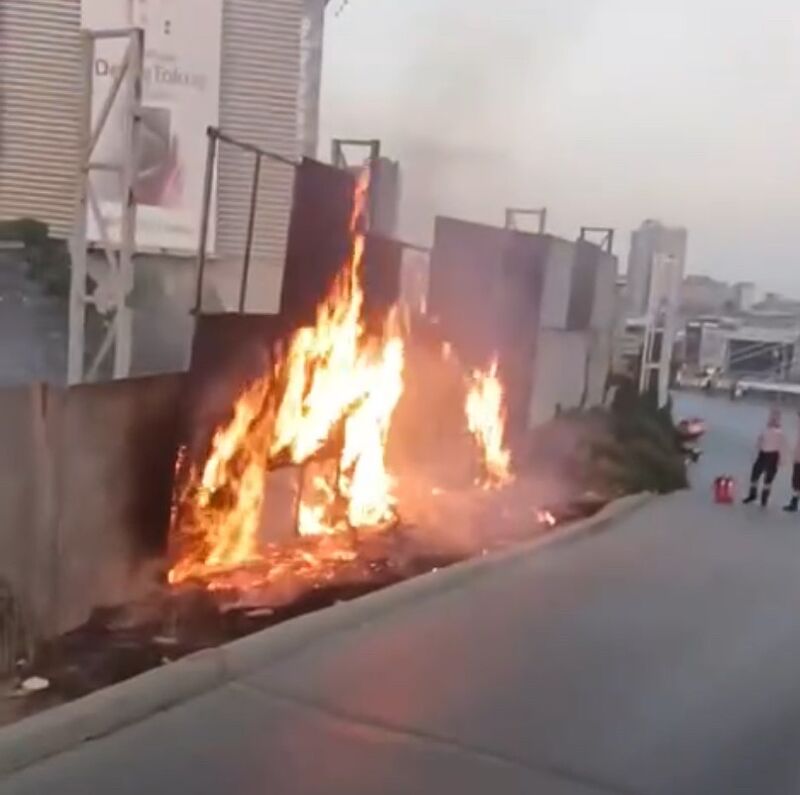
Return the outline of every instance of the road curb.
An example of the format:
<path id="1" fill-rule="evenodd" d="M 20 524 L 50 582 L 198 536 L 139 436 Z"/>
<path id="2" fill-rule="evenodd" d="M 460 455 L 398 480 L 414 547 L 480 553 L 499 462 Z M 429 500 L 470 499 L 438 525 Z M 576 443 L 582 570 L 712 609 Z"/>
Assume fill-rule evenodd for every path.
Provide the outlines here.
<path id="1" fill-rule="evenodd" d="M 349 602 L 345 602 L 229 643 L 219 649 L 224 659 L 224 666 L 232 679 L 248 675 L 258 668 L 270 665 L 296 653 L 333 632 L 348 631 L 364 626 L 375 618 L 413 602 L 420 601 L 454 589 L 489 574 L 501 565 L 524 561 L 531 555 L 547 549 L 571 543 L 581 538 L 604 530 L 613 522 L 641 507 L 653 498 L 649 493 L 624 497 L 609 504 L 596 514 L 550 534 L 450 566 L 434 573 L 424 574 Z"/>
<path id="2" fill-rule="evenodd" d="M 289 656 L 336 632 L 354 630 L 391 611 L 451 590 L 487 575 L 500 566 L 523 562 L 533 555 L 607 529 L 611 523 L 637 510 L 652 499 L 652 495 L 640 494 L 622 498 L 606 506 L 595 515 L 546 536 L 449 567 L 438 572 L 423 575 L 354 600 L 312 613 L 214 649 L 203 651 L 69 703 L 35 715 L 0 729 L 0 778 L 55 755 L 138 722 L 153 714 L 178 705 Z"/>

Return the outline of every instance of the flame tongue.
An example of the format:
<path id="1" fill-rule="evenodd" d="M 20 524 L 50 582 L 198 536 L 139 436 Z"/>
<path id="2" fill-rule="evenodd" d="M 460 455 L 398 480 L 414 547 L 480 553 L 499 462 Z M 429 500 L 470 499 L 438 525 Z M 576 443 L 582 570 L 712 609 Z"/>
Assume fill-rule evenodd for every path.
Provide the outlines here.
<path id="1" fill-rule="evenodd" d="M 510 452 L 504 445 L 505 421 L 506 423 L 503 388 L 498 376 L 498 364 L 496 358 L 486 371 L 474 370 L 465 406 L 468 427 L 482 455 L 483 473 L 481 484 L 486 488 L 498 488 L 512 481 Z"/>
<path id="2" fill-rule="evenodd" d="M 395 520 L 393 481 L 385 466 L 385 450 L 391 419 L 403 390 L 404 346 L 394 314 L 390 314 L 380 338 L 367 336 L 362 320 L 364 297 L 361 280 L 365 240 L 360 229 L 366 204 L 368 181 L 365 176 L 356 186 L 350 228 L 353 243 L 351 256 L 318 310 L 315 327 L 301 329 L 292 336 L 285 357 L 238 399 L 232 420 L 215 435 L 203 470 L 191 472 L 174 511 L 172 531 L 179 549 L 169 579 L 173 584 L 191 578 L 213 578 L 220 573 L 258 561 L 267 562 L 258 537 L 263 508 L 265 471 L 277 462 L 304 464 L 324 449 L 334 448 L 337 465 L 325 467 L 313 477 L 310 492 L 299 505 L 298 528 L 300 535 L 328 535 L 345 529 L 384 525 Z"/>

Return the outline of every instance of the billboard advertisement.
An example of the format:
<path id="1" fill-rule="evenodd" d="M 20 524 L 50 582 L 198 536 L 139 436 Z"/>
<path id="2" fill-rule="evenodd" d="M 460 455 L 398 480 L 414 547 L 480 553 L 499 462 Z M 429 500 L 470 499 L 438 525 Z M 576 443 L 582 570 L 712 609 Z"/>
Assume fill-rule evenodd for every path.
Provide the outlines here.
<path id="1" fill-rule="evenodd" d="M 222 7 L 222 0 L 82 0 L 82 26 L 90 31 L 141 27 L 145 32 L 140 140 L 134 189 L 138 204 L 136 234 L 136 249 L 191 252 L 197 249 L 201 217 L 206 154 L 206 127 L 218 125 Z M 92 117 L 98 117 L 124 57 L 128 39 L 96 39 L 93 75 Z M 111 239 L 118 240 L 121 214 L 119 174 L 111 171 L 93 171 L 92 184 Z M 91 159 L 101 163 L 120 163 L 124 152 L 124 127 L 123 96 L 120 92 Z M 91 211 L 88 222 L 89 240 L 99 241 L 103 237 Z M 213 251 L 215 204 L 212 198 L 209 233 L 209 249 Z"/>

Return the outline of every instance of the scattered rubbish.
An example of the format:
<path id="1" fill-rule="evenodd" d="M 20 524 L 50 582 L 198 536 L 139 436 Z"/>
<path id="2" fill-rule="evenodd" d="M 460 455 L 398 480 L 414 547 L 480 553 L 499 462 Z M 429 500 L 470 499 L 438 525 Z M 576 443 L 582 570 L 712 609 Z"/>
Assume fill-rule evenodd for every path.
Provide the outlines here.
<path id="1" fill-rule="evenodd" d="M 265 618 L 273 615 L 275 609 L 268 607 L 264 607 L 260 608 L 249 609 L 245 612 L 248 618 Z"/>
<path id="2" fill-rule="evenodd" d="M 33 676 L 26 679 L 21 683 L 20 687 L 24 694 L 29 694 L 44 691 L 50 687 L 50 683 L 48 679 L 37 676 Z"/>
<path id="3" fill-rule="evenodd" d="M 179 644 L 179 640 L 175 636 L 158 635 L 153 638 L 153 642 L 158 645 L 163 646 L 176 646 Z"/>

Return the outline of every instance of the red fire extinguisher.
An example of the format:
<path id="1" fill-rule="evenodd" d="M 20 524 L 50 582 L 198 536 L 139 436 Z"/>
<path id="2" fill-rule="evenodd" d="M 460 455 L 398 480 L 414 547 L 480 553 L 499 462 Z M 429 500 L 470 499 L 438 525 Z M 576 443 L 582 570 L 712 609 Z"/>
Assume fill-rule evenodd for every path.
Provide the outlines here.
<path id="1" fill-rule="evenodd" d="M 734 502 L 734 478 L 724 475 L 716 478 L 714 482 L 714 499 L 717 504 L 730 504 Z"/>

